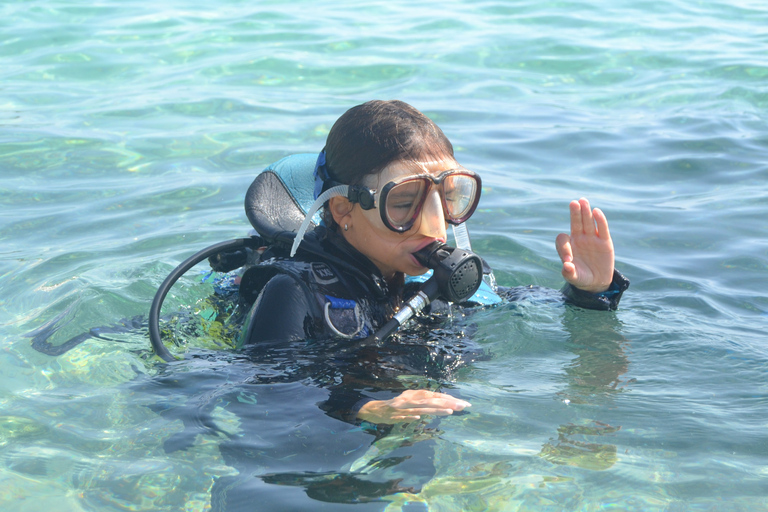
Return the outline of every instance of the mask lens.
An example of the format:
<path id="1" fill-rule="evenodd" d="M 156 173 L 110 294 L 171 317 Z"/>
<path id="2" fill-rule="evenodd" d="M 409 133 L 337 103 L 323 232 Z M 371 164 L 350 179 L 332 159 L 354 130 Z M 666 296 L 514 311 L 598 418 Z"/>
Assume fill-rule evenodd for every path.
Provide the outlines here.
<path id="1" fill-rule="evenodd" d="M 443 194 L 447 220 L 460 223 L 466 220 L 473 212 L 476 202 L 477 188 L 478 190 L 477 182 L 473 176 L 458 173 L 446 176 L 442 184 L 443 190 Z"/>
<path id="2" fill-rule="evenodd" d="M 386 215 L 389 222 L 392 226 L 398 229 L 408 229 L 420 212 L 424 200 L 424 196 L 428 188 L 428 184 L 425 179 L 420 178 L 406 181 L 396 185 L 389 190 L 386 199 Z"/>
<path id="3" fill-rule="evenodd" d="M 411 228 L 421 213 L 427 195 L 430 191 L 434 181 L 439 187 L 446 222 L 457 225 L 465 222 L 473 213 L 478 203 L 480 191 L 480 180 L 478 176 L 467 171 L 447 171 L 437 178 L 420 176 L 407 179 L 399 183 L 391 182 L 384 187 L 381 192 L 383 203 L 380 207 L 380 213 L 383 221 L 390 229 L 400 232 L 405 232 Z"/>

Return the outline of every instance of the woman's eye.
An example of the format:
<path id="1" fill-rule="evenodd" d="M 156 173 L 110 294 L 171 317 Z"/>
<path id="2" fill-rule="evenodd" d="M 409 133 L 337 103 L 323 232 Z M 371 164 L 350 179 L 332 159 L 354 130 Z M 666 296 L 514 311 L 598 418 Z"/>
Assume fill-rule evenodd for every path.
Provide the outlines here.
<path id="1" fill-rule="evenodd" d="M 388 197 L 388 204 L 391 206 L 400 208 L 405 207 L 409 207 L 413 205 L 417 199 L 417 194 L 405 192 L 402 193 L 392 194 Z"/>
<path id="2" fill-rule="evenodd" d="M 412 200 L 410 201 L 397 201 L 391 206 L 394 208 L 400 210 L 410 210 L 413 206 L 414 202 Z"/>
<path id="3" fill-rule="evenodd" d="M 455 187 L 450 188 L 444 191 L 444 198 L 446 202 L 452 204 L 457 202 L 461 200 L 461 195 Z"/>

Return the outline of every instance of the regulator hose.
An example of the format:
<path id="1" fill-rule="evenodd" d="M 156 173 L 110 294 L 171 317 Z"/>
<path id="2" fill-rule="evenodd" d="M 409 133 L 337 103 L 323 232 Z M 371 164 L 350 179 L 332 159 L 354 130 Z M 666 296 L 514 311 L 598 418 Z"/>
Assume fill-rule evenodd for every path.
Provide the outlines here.
<path id="1" fill-rule="evenodd" d="M 468 250 L 451 247 L 441 242 L 436 241 L 414 254 L 421 265 L 433 269 L 433 274 L 421 287 L 418 293 L 407 302 L 403 306 L 388 322 L 366 340 L 366 344 L 378 344 L 382 342 L 408 320 L 437 298 L 441 297 L 450 302 L 460 303 L 469 299 L 477 290 L 482 282 L 482 275 L 483 264 L 481 258 Z"/>
<path id="2" fill-rule="evenodd" d="M 190 269 L 207 258 L 223 252 L 253 246 L 260 245 L 260 240 L 256 238 L 241 238 L 218 243 L 199 251 L 177 266 L 165 279 L 156 292 L 149 314 L 149 335 L 153 350 L 160 357 L 168 363 L 177 360 L 162 342 L 159 324 L 160 313 L 163 301 L 170 290 L 177 280 Z"/>

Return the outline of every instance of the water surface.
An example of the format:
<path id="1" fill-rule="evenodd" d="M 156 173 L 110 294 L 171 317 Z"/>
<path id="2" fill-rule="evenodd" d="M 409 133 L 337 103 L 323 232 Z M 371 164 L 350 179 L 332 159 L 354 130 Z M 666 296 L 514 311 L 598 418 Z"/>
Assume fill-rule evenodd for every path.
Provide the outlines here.
<path id="1" fill-rule="evenodd" d="M 491 263 L 501 284 L 561 287 L 554 237 L 568 228 L 567 202 L 583 195 L 607 213 L 617 251 L 617 266 L 633 282 L 616 313 L 592 312 L 529 300 L 476 314 L 473 341 L 493 356 L 457 374 L 450 385 L 473 403 L 472 414 L 444 419 L 424 429 L 396 433 L 412 441 L 411 463 L 383 475 L 419 485 L 419 493 L 398 492 L 379 502 L 341 505 L 322 500 L 304 480 L 282 476 L 254 490 L 272 509 L 457 510 L 767 510 L 768 469 L 767 228 L 768 128 L 768 7 L 759 1 L 572 1 L 258 2 L 104 1 L 86 6 L 69 0 L 6 1 L 0 7 L 0 288 L 0 500 L 6 510 L 206 510 L 214 480 L 243 474 L 222 457 L 228 439 L 221 432 L 198 435 L 190 448 L 169 452 L 164 445 L 185 429 L 180 419 L 161 414 L 157 404 L 205 405 L 219 427 L 275 460 L 303 454 L 289 469 L 349 464 L 368 460 L 371 436 L 330 419 L 315 407 L 323 393 L 311 386 L 243 387 L 243 380 L 281 370 L 201 355 L 165 368 L 149 355 L 147 338 L 140 331 L 87 342 L 56 358 L 37 353 L 24 335 L 63 315 L 65 323 L 52 341 L 58 344 L 88 329 L 146 313 L 158 285 L 178 262 L 211 243 L 244 235 L 249 228 L 241 202 L 255 173 L 286 154 L 320 151 L 332 122 L 349 107 L 370 99 L 403 99 L 430 115 L 453 141 L 459 162 L 482 173 L 485 189 L 480 209 L 469 223 L 475 249 Z M 169 307 L 180 306 L 197 296 L 189 289 L 169 298 Z M 259 417 L 259 433 L 241 430 Z"/>

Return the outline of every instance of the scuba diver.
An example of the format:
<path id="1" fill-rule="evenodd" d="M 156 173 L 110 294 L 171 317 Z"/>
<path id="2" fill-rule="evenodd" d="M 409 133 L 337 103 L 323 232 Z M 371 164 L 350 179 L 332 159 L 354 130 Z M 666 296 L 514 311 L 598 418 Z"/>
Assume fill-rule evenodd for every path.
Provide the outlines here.
<path id="1" fill-rule="evenodd" d="M 557 235 L 556 244 L 566 284 L 559 293 L 535 287 L 506 288 L 495 285 L 488 265 L 470 251 L 464 224 L 477 208 L 481 193 L 481 177 L 457 163 L 451 143 L 434 121 L 402 101 L 370 101 L 347 110 L 332 127 L 320 156 L 295 155 L 281 160 L 256 177 L 246 196 L 246 213 L 259 235 L 228 250 L 213 247 L 211 261 L 214 270 L 228 271 L 242 266 L 238 304 L 240 311 L 248 311 L 238 346 L 242 349 L 261 349 L 302 340 L 350 339 L 348 347 L 363 347 L 361 340 L 387 351 L 381 341 L 415 314 L 418 321 L 451 316 L 451 309 L 516 300 L 535 293 L 590 309 L 615 310 L 629 283 L 614 267 L 614 250 L 605 215 L 583 198 L 570 204 L 571 233 Z M 471 406 L 468 402 L 430 389 L 406 389 L 385 400 L 366 395 L 363 383 L 352 394 L 345 388 L 344 399 L 330 399 L 326 411 L 347 421 L 389 425 L 417 420 L 426 415 L 443 417 Z M 159 330 L 150 318 L 150 331 L 156 351 L 163 353 Z M 448 225 L 454 226 L 459 249 L 446 246 Z M 424 285 L 409 278 L 425 274 L 432 267 L 434 274 Z M 424 291 L 432 281 L 443 284 L 441 290 Z M 162 298 L 161 293 L 153 305 L 155 322 Z M 403 364 L 417 374 L 431 373 Z"/>
<path id="2" fill-rule="evenodd" d="M 465 224 L 477 208 L 482 190 L 481 176 L 457 163 L 452 144 L 436 124 L 411 105 L 396 101 L 370 101 L 350 109 L 335 122 L 319 155 L 295 154 L 276 162 L 255 177 L 245 196 L 246 214 L 255 231 L 250 237 L 216 244 L 193 255 L 174 270 L 158 289 L 148 318 L 150 339 L 155 353 L 167 362 L 175 359 L 162 340 L 160 309 L 167 292 L 184 273 L 207 258 L 212 269 L 225 275 L 214 292 L 238 335 L 235 349 L 265 369 L 234 386 L 230 382 L 204 399 L 204 404 L 191 413 L 172 405 L 156 405 L 158 413 L 182 420 L 187 428 L 165 443 L 168 452 L 193 446 L 196 433 L 222 433 L 207 415 L 218 402 L 242 419 L 244 431 L 257 430 L 267 416 L 256 411 L 270 400 L 251 403 L 247 396 L 261 384 L 307 382 L 325 398 L 313 400 L 328 419 L 359 426 L 378 441 L 405 425 L 422 424 L 418 437 L 430 439 L 426 418 L 462 414 L 471 403 L 441 390 L 459 368 L 486 356 L 471 345 L 472 326 L 464 320 L 476 309 L 532 297 L 598 310 L 615 310 L 630 282 L 614 269 L 614 250 L 605 215 L 583 198 L 570 203 L 570 234 L 557 235 L 556 244 L 566 284 L 560 291 L 531 286 L 509 288 L 497 285 L 488 264 L 472 252 Z M 398 455 L 398 449 L 413 443 L 412 435 L 381 457 L 345 465 L 348 469 L 331 475 L 308 469 L 317 457 L 299 463 L 294 454 L 307 456 L 305 447 L 287 444 L 254 451 L 246 438 L 231 436 L 218 446 L 227 464 L 239 468 L 240 476 L 218 478 L 211 493 L 213 510 L 245 510 L 265 484 L 303 486 L 308 496 L 327 502 L 361 503 L 418 486 L 431 476 L 432 466 L 409 453 Z M 35 349 L 53 355 L 61 354 L 89 337 L 107 337 L 110 333 L 143 325 L 143 319 L 133 318 L 109 327 L 92 330 L 55 347 L 48 342 L 58 318 L 32 334 Z M 320 442 L 329 466 L 339 468 L 352 450 L 338 449 Z M 415 482 L 389 478 L 377 481 L 376 469 L 397 466 L 404 474 L 419 475 Z M 158 380 L 177 382 L 169 365 Z M 453 227 L 456 248 L 447 245 L 447 226 Z"/>
<path id="3" fill-rule="evenodd" d="M 403 307 L 405 275 L 421 275 L 428 270 L 416 253 L 436 242 L 446 243 L 446 225 L 461 225 L 473 214 L 481 195 L 481 181 L 479 175 L 462 167 L 455 159 L 451 143 L 436 124 L 412 106 L 399 101 L 371 101 L 348 110 L 333 126 L 315 165 L 315 198 L 324 205 L 322 225 L 304 235 L 297 234 L 289 258 L 276 258 L 245 273 L 242 288 L 255 271 L 261 281 L 251 310 L 245 344 L 329 337 L 365 337 Z M 606 218 L 598 208 L 593 211 L 585 198 L 570 204 L 571 234 L 557 236 L 557 250 L 563 262 L 563 274 L 568 284 L 562 289 L 563 299 L 579 306 L 598 309 L 615 309 L 628 283 L 614 268 L 614 252 Z M 469 403 L 445 394 L 427 390 L 407 390 L 387 400 L 367 400 L 353 404 L 358 419 L 385 424 L 417 420 L 423 415 L 448 415 L 464 409 Z M 510 299 L 520 294 L 520 290 L 496 290 L 497 295 Z"/>
<path id="4" fill-rule="evenodd" d="M 555 240 L 566 284 L 559 292 L 534 286 L 509 288 L 497 286 L 487 263 L 471 252 L 465 224 L 477 207 L 481 193 L 481 177 L 456 162 L 452 144 L 439 127 L 425 115 L 405 102 L 373 100 L 351 108 L 336 121 L 319 156 L 302 154 L 285 157 L 258 174 L 246 193 L 245 212 L 256 232 L 251 237 L 217 244 L 194 255 L 177 267 L 160 287 L 150 310 L 149 331 L 154 351 L 166 361 L 175 360 L 161 340 L 159 317 L 163 299 L 178 278 L 207 256 L 214 271 L 239 271 L 233 286 L 218 294 L 237 301 L 231 320 L 241 331 L 236 349 L 261 351 L 301 340 L 347 340 L 341 351 L 362 350 L 366 344 L 388 349 L 383 340 L 413 316 L 425 337 L 453 313 L 534 296 L 590 309 L 615 310 L 630 282 L 614 269 L 614 250 L 605 215 L 583 198 L 570 203 L 570 234 L 560 233 Z M 416 420 L 425 415 L 445 416 L 469 407 L 470 403 L 433 390 L 409 388 L 385 400 L 369 397 L 359 389 L 352 393 L 344 391 L 345 400 L 329 400 L 328 413 L 346 421 L 391 424 Z M 110 339 L 108 334 L 141 328 L 145 321 L 140 317 L 122 320 L 115 325 L 93 329 L 57 346 L 47 342 L 65 313 L 31 334 L 33 348 L 50 355 L 60 355 L 90 337 Z M 437 363 L 436 375 L 457 365 L 463 354 L 452 354 L 453 363 Z M 448 224 L 453 227 L 457 248 L 446 246 Z M 417 374 L 431 374 L 422 368 L 410 368 Z"/>

